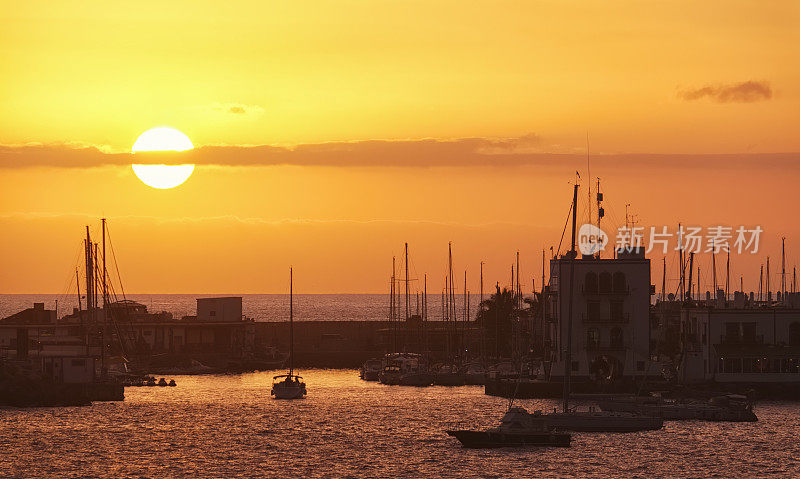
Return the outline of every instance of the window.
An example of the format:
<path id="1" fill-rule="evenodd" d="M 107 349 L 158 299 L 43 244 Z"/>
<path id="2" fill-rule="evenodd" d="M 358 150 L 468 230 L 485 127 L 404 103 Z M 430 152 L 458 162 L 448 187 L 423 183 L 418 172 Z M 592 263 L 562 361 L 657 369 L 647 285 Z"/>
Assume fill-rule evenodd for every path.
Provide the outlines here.
<path id="1" fill-rule="evenodd" d="M 725 322 L 725 339 L 730 342 L 739 342 L 739 322 Z"/>
<path id="2" fill-rule="evenodd" d="M 623 303 L 622 301 L 610 301 L 610 315 L 612 321 L 624 321 Z"/>
<path id="3" fill-rule="evenodd" d="M 643 372 L 644 370 L 645 372 L 645 361 L 637 361 L 637 371 Z"/>
<path id="4" fill-rule="evenodd" d="M 611 329 L 610 336 L 610 344 L 612 348 L 623 348 L 623 337 L 622 330 L 617 327 Z"/>
<path id="5" fill-rule="evenodd" d="M 584 288 L 585 293 L 598 293 L 598 282 L 597 275 L 593 272 L 587 272 L 585 277 Z"/>
<path id="6" fill-rule="evenodd" d="M 587 320 L 591 321 L 600 319 L 600 301 L 587 301 Z"/>
<path id="7" fill-rule="evenodd" d="M 71 366 L 74 367 L 84 367 L 85 365 L 85 359 L 72 359 L 71 362 Z"/>
<path id="8" fill-rule="evenodd" d="M 623 293 L 627 291 L 627 286 L 626 279 L 624 273 L 620 272 L 615 272 L 613 276 L 613 289 L 615 293 Z"/>
<path id="9" fill-rule="evenodd" d="M 743 322 L 742 325 L 742 340 L 745 342 L 752 343 L 756 341 L 756 322 Z"/>
<path id="10" fill-rule="evenodd" d="M 789 325 L 789 344 L 795 346 L 800 345 L 800 322 L 794 322 Z"/>
<path id="11" fill-rule="evenodd" d="M 599 293 L 610 293 L 612 289 L 612 279 L 610 273 L 606 272 L 602 272 L 599 276 Z"/>
<path id="12" fill-rule="evenodd" d="M 572 371 L 574 372 L 579 371 L 579 362 L 577 361 L 572 361 Z"/>
<path id="13" fill-rule="evenodd" d="M 591 348 L 592 347 L 596 347 L 599 343 L 599 331 L 595 328 L 589 328 L 587 331 L 587 346 Z"/>
<path id="14" fill-rule="evenodd" d="M 213 317 L 216 315 L 216 311 L 212 310 L 213 311 L 210 311 L 209 315 Z"/>

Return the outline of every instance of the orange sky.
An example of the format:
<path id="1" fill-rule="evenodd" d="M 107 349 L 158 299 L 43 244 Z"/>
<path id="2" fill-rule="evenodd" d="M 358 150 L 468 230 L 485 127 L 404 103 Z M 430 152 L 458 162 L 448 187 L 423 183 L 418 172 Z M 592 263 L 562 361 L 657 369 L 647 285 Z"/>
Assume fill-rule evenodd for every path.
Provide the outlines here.
<path id="1" fill-rule="evenodd" d="M 792 2 L 721 1 L 703 2 L 336 2 L 209 2 L 139 2 L 135 5 L 102 2 L 4 3 L 0 23 L 0 292 L 61 292 L 74 267 L 83 225 L 107 215 L 128 291 L 140 292 L 282 292 L 286 266 L 295 264 L 301 292 L 383 292 L 392 259 L 409 240 L 414 268 L 443 282 L 448 241 L 453 241 L 458 270 L 468 269 L 475 290 L 479 261 L 486 261 L 487 283 L 507 280 L 514 251 L 521 250 L 524 274 L 540 276 L 541 250 L 559 241 L 576 168 L 588 179 L 584 155 L 587 130 L 594 159 L 591 175 L 602 177 L 611 230 L 624 223 L 625 203 L 630 203 L 641 224 L 763 225 L 764 253 L 733 262 L 752 288 L 763 256 L 779 257 L 778 238 L 786 235 L 790 264 L 794 264 L 795 206 L 799 172 L 800 69 L 794 45 L 800 44 L 800 6 Z M 192 154 L 199 166 L 186 184 L 171 190 L 150 189 L 133 176 L 126 153 L 140 132 L 163 123 L 184 131 L 199 149 Z"/>

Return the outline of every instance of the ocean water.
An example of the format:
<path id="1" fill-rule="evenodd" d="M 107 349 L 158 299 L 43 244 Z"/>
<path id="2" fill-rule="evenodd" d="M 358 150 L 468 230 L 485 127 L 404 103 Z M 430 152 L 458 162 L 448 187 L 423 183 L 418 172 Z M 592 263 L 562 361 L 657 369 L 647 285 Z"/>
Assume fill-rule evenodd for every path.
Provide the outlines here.
<path id="1" fill-rule="evenodd" d="M 758 423 L 667 422 L 663 430 L 628 434 L 574 433 L 572 448 L 548 448 L 468 450 L 444 433 L 445 429 L 494 426 L 506 408 L 507 400 L 484 395 L 481 386 L 415 388 L 383 385 L 360 381 L 355 370 L 310 370 L 301 372 L 308 383 L 309 397 L 299 401 L 276 401 L 269 396 L 272 372 L 219 376 L 177 376 L 177 388 L 127 388 L 125 402 L 100 403 L 84 408 L 0 409 L 0 478 L 115 478 L 388 477 L 516 477 L 711 478 L 800 478 L 800 420 L 796 404 L 771 402 L 757 405 Z M 517 402 L 530 410 L 552 408 L 554 400 L 523 400 Z"/>
<path id="2" fill-rule="evenodd" d="M 299 321 L 346 320 L 366 321 L 371 320 L 388 320 L 390 295 L 384 294 L 296 294 L 294 298 L 294 318 Z M 196 299 L 203 297 L 226 296 L 243 296 L 243 314 L 258 321 L 283 321 L 289 318 L 289 294 L 232 294 L 129 294 L 126 298 L 142 303 L 152 312 L 168 311 L 178 318 L 196 313 Z M 77 295 L 39 294 L 0 294 L 0 319 L 32 306 L 34 302 L 44 302 L 47 309 L 58 309 L 59 317 L 69 314 L 77 304 Z M 428 320 L 440 320 L 442 315 L 442 301 L 441 294 L 428 293 Z M 480 301 L 479 295 L 470 294 L 469 299 L 470 316 L 473 320 Z M 464 308 L 464 295 L 456 295 L 456 303 L 458 319 L 462 319 Z M 415 296 L 409 296 L 409 314 L 414 314 L 417 310 L 417 301 Z M 402 317 L 405 313 L 405 303 L 402 297 L 399 311 Z"/>

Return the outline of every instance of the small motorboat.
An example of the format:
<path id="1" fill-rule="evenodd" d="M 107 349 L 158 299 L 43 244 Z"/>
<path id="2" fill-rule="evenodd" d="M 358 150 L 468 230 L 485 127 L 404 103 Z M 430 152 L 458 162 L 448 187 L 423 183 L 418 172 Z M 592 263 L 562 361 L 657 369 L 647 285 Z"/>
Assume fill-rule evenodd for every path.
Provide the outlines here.
<path id="1" fill-rule="evenodd" d="M 165 387 L 169 385 L 165 379 L 166 378 L 162 378 L 158 381 L 157 385 L 161 387 Z"/>
<path id="2" fill-rule="evenodd" d="M 175 387 L 176 385 L 176 383 L 174 379 L 171 379 L 168 384 L 169 387 Z"/>
<path id="3" fill-rule="evenodd" d="M 290 373 L 291 374 L 280 375 L 274 377 L 271 391 L 271 395 L 276 399 L 303 399 L 307 394 L 306 386 L 301 377 Z"/>
<path id="4" fill-rule="evenodd" d="M 554 431 L 540 411 L 536 411 L 532 414 L 520 407 L 512 407 L 504 414 L 499 427 L 482 430 L 447 430 L 447 434 L 459 440 L 464 447 L 471 448 L 487 448 L 530 446 L 543 447 L 570 447 L 571 434 Z"/>

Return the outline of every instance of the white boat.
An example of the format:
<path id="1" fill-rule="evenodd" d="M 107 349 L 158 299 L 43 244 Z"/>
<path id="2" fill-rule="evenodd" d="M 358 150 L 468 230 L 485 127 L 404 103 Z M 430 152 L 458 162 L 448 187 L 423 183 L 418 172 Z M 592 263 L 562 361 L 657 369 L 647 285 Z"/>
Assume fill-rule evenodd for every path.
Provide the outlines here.
<path id="1" fill-rule="evenodd" d="M 292 268 L 290 268 L 290 320 L 289 359 L 289 370 L 287 374 L 275 376 L 273 379 L 271 394 L 275 399 L 299 399 L 304 398 L 307 394 L 306 386 L 302 378 L 294 373 L 293 364 L 294 357 L 293 344 L 293 277 Z"/>

